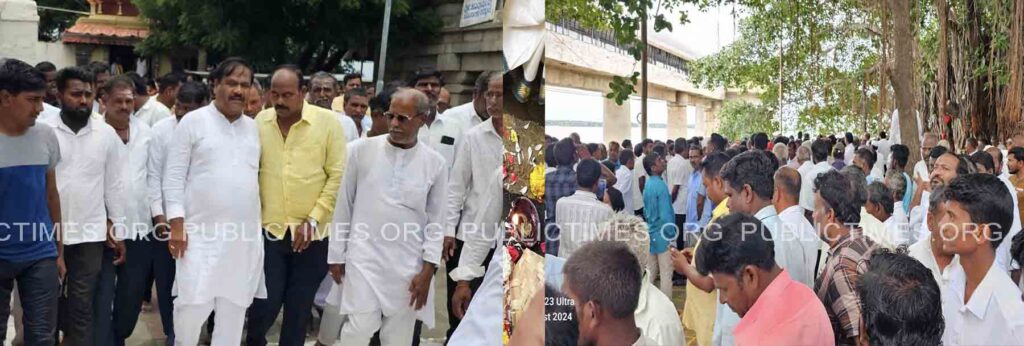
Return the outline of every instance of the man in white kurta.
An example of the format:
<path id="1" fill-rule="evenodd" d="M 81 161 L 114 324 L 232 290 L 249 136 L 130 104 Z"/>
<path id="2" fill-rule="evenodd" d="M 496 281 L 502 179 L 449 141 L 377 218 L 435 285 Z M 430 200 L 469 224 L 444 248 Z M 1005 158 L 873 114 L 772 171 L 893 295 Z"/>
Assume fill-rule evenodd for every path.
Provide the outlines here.
<path id="1" fill-rule="evenodd" d="M 485 72 L 482 83 L 478 78 L 477 88 L 474 92 L 474 103 L 482 102 L 488 113 L 488 118 L 465 133 L 463 141 L 456 150 L 455 162 L 449 178 L 444 249 L 442 256 L 446 259 L 449 321 L 449 337 L 458 326 L 469 299 L 482 283 L 488 255 L 496 247 L 502 207 L 501 169 L 504 149 L 500 133 L 505 130 L 501 112 L 502 88 L 501 74 Z M 460 299 L 458 303 L 453 298 L 457 293 Z"/>
<path id="2" fill-rule="evenodd" d="M 156 288 L 156 293 L 164 335 L 169 341 L 174 339 L 172 292 L 175 270 L 175 261 L 167 248 L 168 228 L 162 187 L 167 150 L 176 128 L 181 119 L 192 111 L 207 105 L 209 100 L 209 91 L 204 85 L 198 82 L 185 82 L 179 89 L 174 110 L 175 116 L 158 121 L 152 128 L 147 167 L 148 204 L 150 212 L 155 223 L 154 237 L 161 244 L 154 249 L 153 260 L 153 276 Z"/>
<path id="3" fill-rule="evenodd" d="M 213 104 L 196 110 L 180 120 L 168 149 L 163 188 L 167 215 L 172 227 L 169 249 L 177 259 L 174 308 L 175 340 L 179 345 L 195 345 L 198 341 L 202 325 L 212 311 L 216 311 L 212 345 L 240 344 L 245 311 L 255 297 L 265 298 L 260 202 L 258 179 L 260 144 L 257 127 L 253 119 L 243 116 L 244 95 L 252 86 L 252 70 L 241 59 L 226 59 L 211 73 L 216 99 Z"/>
<path id="4" fill-rule="evenodd" d="M 417 133 L 431 107 L 427 97 L 417 90 L 403 89 L 394 94 L 387 116 L 390 130 L 389 135 L 369 138 L 354 142 L 349 147 L 348 165 L 337 198 L 328 259 L 334 279 L 341 283 L 341 293 L 335 291 L 328 299 L 328 304 L 337 304 L 341 314 L 348 315 L 348 322 L 343 326 L 340 339 L 347 345 L 368 345 L 372 336 L 379 330 L 383 345 L 411 345 L 415 321 L 420 318 L 429 329 L 434 325 L 433 289 L 432 278 L 440 261 L 447 193 L 448 166 L 443 157 L 417 138 Z"/>

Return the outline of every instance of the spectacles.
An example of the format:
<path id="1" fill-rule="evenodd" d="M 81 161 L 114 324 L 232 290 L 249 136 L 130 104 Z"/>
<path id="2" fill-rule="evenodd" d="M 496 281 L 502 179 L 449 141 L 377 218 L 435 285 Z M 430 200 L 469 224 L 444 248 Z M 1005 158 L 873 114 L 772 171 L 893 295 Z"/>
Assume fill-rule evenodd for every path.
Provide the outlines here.
<path id="1" fill-rule="evenodd" d="M 389 121 L 394 119 L 397 117 L 399 123 L 403 123 L 407 122 L 413 118 L 409 116 L 395 113 L 388 111 L 390 112 L 385 112 L 384 115 Z"/>

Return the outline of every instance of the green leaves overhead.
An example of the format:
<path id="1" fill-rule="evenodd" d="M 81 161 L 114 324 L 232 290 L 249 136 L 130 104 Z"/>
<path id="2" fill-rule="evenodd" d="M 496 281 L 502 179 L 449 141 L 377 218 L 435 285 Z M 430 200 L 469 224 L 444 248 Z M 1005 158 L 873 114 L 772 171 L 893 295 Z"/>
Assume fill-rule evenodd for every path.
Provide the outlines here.
<path id="1" fill-rule="evenodd" d="M 295 63 L 308 72 L 319 70 L 333 71 L 344 58 L 375 59 L 378 50 L 383 18 L 384 2 L 380 0 L 363 1 L 357 0 L 231 0 L 217 1 L 195 0 L 134 0 L 142 15 L 150 21 L 151 29 L 150 35 L 138 48 L 144 55 L 187 48 L 199 48 L 221 56 L 238 55 L 248 58 L 259 68 L 265 69 L 281 63 Z M 390 41 L 392 47 L 406 47 L 432 36 L 443 24 L 433 8 L 437 4 L 424 0 L 393 0 Z"/>

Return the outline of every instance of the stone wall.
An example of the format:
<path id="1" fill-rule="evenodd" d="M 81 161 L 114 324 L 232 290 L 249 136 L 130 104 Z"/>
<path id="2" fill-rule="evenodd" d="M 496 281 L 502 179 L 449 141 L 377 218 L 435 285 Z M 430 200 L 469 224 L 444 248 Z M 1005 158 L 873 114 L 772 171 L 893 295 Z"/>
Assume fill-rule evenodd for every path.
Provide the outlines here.
<path id="1" fill-rule="evenodd" d="M 444 24 L 439 33 L 438 37 L 419 46 L 398 50 L 388 58 L 386 68 L 387 81 L 399 78 L 405 80 L 419 67 L 433 67 L 441 71 L 447 84 L 446 88 L 450 91 L 452 106 L 471 101 L 474 81 L 481 72 L 489 70 L 502 71 L 505 65 L 502 54 L 502 44 L 501 1 L 499 1 L 495 21 L 459 28 L 463 0 L 439 0 L 436 9 Z"/>
<path id="2" fill-rule="evenodd" d="M 75 61 L 73 49 L 59 42 L 38 42 L 38 25 L 39 19 L 35 1 L 29 0 L 0 0 L 0 58 L 15 58 L 33 65 L 42 61 L 49 61 L 54 63 L 58 68 L 73 65 Z"/>

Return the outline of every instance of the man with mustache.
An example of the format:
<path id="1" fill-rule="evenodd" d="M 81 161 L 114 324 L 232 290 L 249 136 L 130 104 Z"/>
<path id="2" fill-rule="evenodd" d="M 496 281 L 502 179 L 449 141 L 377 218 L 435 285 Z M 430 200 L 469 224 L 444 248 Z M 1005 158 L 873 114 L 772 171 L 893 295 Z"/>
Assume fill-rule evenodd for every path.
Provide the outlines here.
<path id="1" fill-rule="evenodd" d="M 342 80 L 342 84 L 340 93 L 341 95 L 334 98 L 331 103 L 331 109 L 335 111 L 342 111 L 345 103 L 344 93 L 357 88 L 361 87 L 363 77 L 361 73 L 351 73 L 345 75 Z"/>
<path id="2" fill-rule="evenodd" d="M 451 108 L 442 114 L 445 116 L 456 119 L 460 121 L 465 125 L 467 130 L 485 121 L 494 114 L 500 115 L 502 110 L 503 81 L 502 74 L 495 71 L 484 71 L 478 77 L 475 83 L 472 102 L 461 105 Z"/>
<path id="3" fill-rule="evenodd" d="M 466 131 L 465 141 L 458 149 L 450 179 L 443 256 L 446 260 L 449 321 L 448 338 L 456 330 L 468 306 L 470 299 L 483 283 L 483 277 L 500 235 L 498 225 L 501 218 L 501 166 L 504 150 L 501 135 L 505 130 L 501 112 L 502 98 L 502 74 L 485 72 L 478 79 L 478 91 L 474 91 L 474 104 L 484 103 L 486 120 Z M 497 83 L 496 93 L 486 94 L 480 86 L 490 84 L 489 80 Z"/>
<path id="4" fill-rule="evenodd" d="M 193 81 L 189 81 L 182 84 L 177 94 L 174 110 L 175 116 L 158 121 L 152 129 L 152 137 L 149 150 L 147 169 L 148 203 L 155 227 L 156 240 L 160 243 L 154 254 L 154 279 L 156 287 L 163 332 L 170 344 L 174 344 L 173 309 L 171 291 L 174 283 L 175 263 L 167 247 L 169 227 L 166 216 L 162 186 L 168 145 L 177 126 L 185 115 L 208 104 L 210 92 L 204 84 Z"/>
<path id="5" fill-rule="evenodd" d="M 257 346 L 267 345 L 266 334 L 283 306 L 284 314 L 279 343 L 283 345 L 303 345 L 305 330 L 318 286 L 327 274 L 328 223 L 331 219 L 344 166 L 346 153 L 346 137 L 331 110 L 312 106 L 305 101 L 305 91 L 301 71 L 295 65 L 282 65 L 272 73 L 269 95 L 274 107 L 261 112 L 255 120 L 260 134 L 261 159 L 259 180 L 263 227 L 267 234 L 264 243 L 264 273 L 267 279 L 267 299 L 256 299 L 252 306 L 247 335 L 247 344 Z"/>
<path id="6" fill-rule="evenodd" d="M 60 223 L 60 204 L 54 169 L 62 157 L 58 141 L 51 126 L 36 124 L 36 119 L 42 110 L 47 93 L 47 83 L 43 73 L 16 59 L 0 60 L 0 179 L 8 183 L 0 184 L 0 195 L 6 201 L 16 201 L 0 205 L 0 225 L 26 224 L 32 228 L 0 226 L 0 271 L 0 322 L 0 340 L 6 340 L 8 313 L 12 295 L 22 300 L 24 315 L 15 314 L 15 319 L 25 321 L 24 329 L 19 331 L 27 345 L 53 345 L 57 318 L 57 305 L 59 293 L 59 281 L 65 274 L 61 241 L 54 233 L 54 225 Z"/>
<path id="7" fill-rule="evenodd" d="M 425 68 L 416 71 L 408 86 L 414 88 L 427 96 L 430 104 L 429 110 L 424 119 L 424 124 L 418 131 L 418 140 L 427 144 L 444 157 L 450 170 L 454 163 L 455 149 L 461 141 L 465 128 L 460 120 L 450 116 L 440 114 L 437 110 L 437 105 L 440 89 L 444 85 L 440 72 L 429 68 Z"/>
<path id="8" fill-rule="evenodd" d="M 106 95 L 104 121 L 116 131 L 121 142 L 117 147 L 122 165 L 122 182 L 124 191 L 126 236 L 125 243 L 126 254 L 132 260 L 116 268 L 105 262 L 101 274 L 101 283 L 96 302 L 97 310 L 107 316 L 96 322 L 95 333 L 101 336 L 96 343 L 122 345 L 132 333 L 137 322 L 144 294 L 148 293 L 149 276 L 153 267 L 153 255 L 160 244 L 151 238 L 152 222 L 147 196 L 147 168 L 151 131 L 142 118 L 132 115 L 136 102 L 135 95 L 139 86 L 134 79 L 142 80 L 136 76 L 122 75 L 111 78 L 103 88 Z M 113 317 L 113 328 L 111 328 L 111 313 Z"/>
<path id="9" fill-rule="evenodd" d="M 348 315 L 349 320 L 342 328 L 340 340 L 346 340 L 346 345 L 368 345 L 372 336 L 379 330 L 382 345 L 408 345 L 412 343 L 415 321 L 420 318 L 430 328 L 434 323 L 434 311 L 431 291 L 433 275 L 441 259 L 441 243 L 446 205 L 449 163 L 419 140 L 417 134 L 433 105 L 424 93 L 411 89 L 401 89 L 392 96 L 389 110 L 385 114 L 389 120 L 390 132 L 387 136 L 372 137 L 352 143 L 348 155 L 348 163 L 338 194 L 333 223 L 338 227 L 331 238 L 328 259 L 332 276 L 343 287 L 330 303 L 339 305 L 341 314 Z"/>
<path id="10" fill-rule="evenodd" d="M 151 96 L 146 93 L 146 83 L 144 79 L 135 72 L 124 74 L 134 83 L 135 87 L 134 93 L 135 95 L 133 111 L 135 117 L 142 121 L 147 127 L 151 127 L 158 121 L 172 116 L 171 110 L 165 105 L 159 101 L 157 96 Z"/>
<path id="11" fill-rule="evenodd" d="M 343 128 L 347 141 L 351 142 L 363 136 L 372 126 L 372 119 L 368 116 L 369 98 L 365 91 L 360 88 L 356 88 L 345 93 L 345 103 L 342 111 L 337 116 Z M 331 103 L 338 95 L 337 82 L 333 76 L 323 70 L 314 74 L 310 80 L 310 91 L 307 98 L 310 103 L 326 109 L 331 109 Z"/>
<path id="12" fill-rule="evenodd" d="M 101 279 L 101 271 L 106 261 L 118 265 L 125 261 L 124 247 L 121 230 L 125 208 L 122 183 L 123 165 L 118 147 L 124 145 L 114 129 L 92 113 L 94 79 L 91 73 L 79 67 L 70 67 L 58 71 L 57 83 L 62 109 L 59 118 L 47 118 L 47 124 L 53 127 L 61 148 L 62 160 L 55 168 L 61 202 L 62 223 L 61 228 L 62 239 L 65 246 L 64 255 L 67 263 L 66 296 L 62 297 L 59 312 L 63 327 L 65 343 L 71 345 L 93 345 L 108 343 L 109 330 L 100 331 L 95 328 L 94 318 L 110 318 L 110 312 L 96 316 L 94 302 Z M 97 335 L 107 340 L 93 340 Z"/>
<path id="13" fill-rule="evenodd" d="M 243 115 L 247 93 L 253 86 L 253 70 L 244 59 L 228 58 L 217 65 L 210 75 L 216 97 L 213 104 L 194 111 L 180 120 L 168 147 L 163 189 L 166 213 L 172 227 L 167 249 L 177 259 L 175 281 L 178 294 L 174 302 L 174 323 L 176 344 L 193 346 L 198 343 L 202 326 L 211 312 L 215 312 L 214 325 L 211 342 L 217 345 L 240 344 L 246 310 L 255 297 L 266 298 L 263 267 L 264 249 L 261 235 L 259 183 L 260 149 L 259 134 L 255 120 Z"/>

